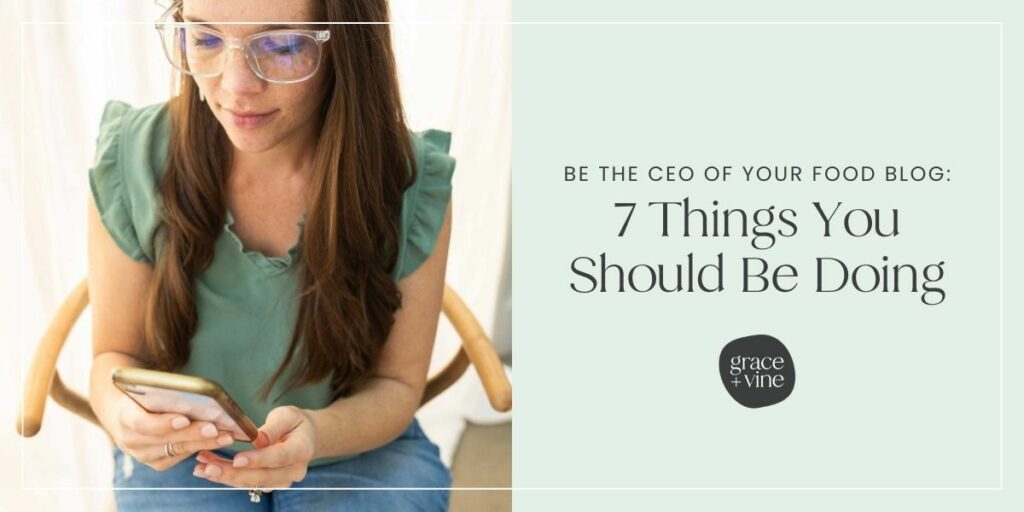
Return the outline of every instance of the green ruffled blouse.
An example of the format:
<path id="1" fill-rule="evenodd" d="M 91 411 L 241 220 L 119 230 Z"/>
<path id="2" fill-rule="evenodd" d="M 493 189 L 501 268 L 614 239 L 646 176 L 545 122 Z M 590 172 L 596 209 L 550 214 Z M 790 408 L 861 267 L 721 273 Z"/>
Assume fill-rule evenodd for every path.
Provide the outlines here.
<path id="1" fill-rule="evenodd" d="M 288 404 L 312 410 L 330 405 L 330 379 L 289 391 L 276 401 L 261 401 L 257 391 L 284 359 L 297 317 L 301 236 L 285 257 L 269 257 L 258 251 L 247 250 L 231 228 L 235 220 L 229 210 L 223 230 L 215 243 L 215 257 L 208 269 L 196 279 L 194 293 L 198 315 L 197 332 L 192 340 L 190 360 L 178 373 L 201 376 L 220 383 L 258 427 L 272 408 Z M 159 247 L 154 248 L 154 234 L 161 218 L 158 189 L 164 166 L 169 139 L 169 120 L 167 102 L 136 108 L 115 99 L 105 105 L 98 138 L 96 163 L 89 171 L 90 186 L 103 224 L 119 247 L 134 260 L 151 264 L 158 258 Z M 411 133 L 418 170 L 416 183 L 404 192 L 398 258 L 391 275 L 396 282 L 415 271 L 432 252 L 447 210 L 456 160 L 448 154 L 451 133 L 430 129 Z M 273 400 L 284 388 L 290 372 L 277 381 L 269 397 Z M 354 456 L 313 459 L 312 466 L 348 459 Z M 233 452 L 249 449 L 250 444 L 238 441 L 224 449 Z"/>

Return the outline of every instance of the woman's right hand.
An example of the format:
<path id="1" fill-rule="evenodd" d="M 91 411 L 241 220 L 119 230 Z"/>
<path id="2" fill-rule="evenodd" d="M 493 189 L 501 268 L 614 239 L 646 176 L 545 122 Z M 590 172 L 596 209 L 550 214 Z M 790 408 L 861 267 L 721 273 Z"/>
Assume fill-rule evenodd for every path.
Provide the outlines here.
<path id="1" fill-rule="evenodd" d="M 179 413 L 151 413 L 143 409 L 131 400 L 126 400 L 120 408 L 117 432 L 112 434 L 117 445 L 124 453 L 154 469 L 161 472 L 172 467 L 184 459 L 201 450 L 215 450 L 231 444 L 234 440 L 230 432 L 218 431 L 213 423 L 206 421 L 194 421 Z M 167 443 L 172 443 L 173 456 L 167 457 Z"/>

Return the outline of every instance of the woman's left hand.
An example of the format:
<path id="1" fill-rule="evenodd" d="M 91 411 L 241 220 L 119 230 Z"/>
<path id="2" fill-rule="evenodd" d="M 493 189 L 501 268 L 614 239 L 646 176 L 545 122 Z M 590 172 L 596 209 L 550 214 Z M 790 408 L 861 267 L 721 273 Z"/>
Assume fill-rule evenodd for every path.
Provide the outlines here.
<path id="1" fill-rule="evenodd" d="M 195 476 L 226 485 L 242 488 L 286 488 L 305 478 L 308 466 L 313 457 L 316 444 L 316 431 L 309 411 L 292 406 L 282 406 L 271 410 L 264 425 L 259 428 L 259 435 L 253 443 L 256 449 L 238 452 L 233 460 L 225 459 L 210 451 L 200 451 L 196 457 L 199 462 L 194 471 Z"/>

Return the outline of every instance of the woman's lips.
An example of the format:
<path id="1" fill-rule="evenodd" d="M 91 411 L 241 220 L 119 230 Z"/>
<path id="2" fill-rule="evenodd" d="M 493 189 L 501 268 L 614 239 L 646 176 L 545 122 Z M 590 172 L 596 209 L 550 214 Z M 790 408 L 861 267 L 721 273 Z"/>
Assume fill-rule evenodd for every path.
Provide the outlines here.
<path id="1" fill-rule="evenodd" d="M 228 109 L 225 109 L 231 119 L 231 121 L 236 127 L 244 129 L 250 129 L 259 127 L 267 123 L 274 114 L 276 114 L 277 110 L 259 114 L 240 114 Z"/>

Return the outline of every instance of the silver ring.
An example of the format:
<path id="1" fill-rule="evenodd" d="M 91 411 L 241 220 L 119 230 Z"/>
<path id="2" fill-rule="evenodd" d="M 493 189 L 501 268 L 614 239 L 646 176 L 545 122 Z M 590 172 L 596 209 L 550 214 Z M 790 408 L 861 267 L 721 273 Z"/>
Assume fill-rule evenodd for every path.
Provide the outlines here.
<path id="1" fill-rule="evenodd" d="M 177 455 L 177 451 L 174 446 L 174 442 L 169 442 L 165 444 L 165 453 L 167 457 L 173 457 Z"/>

